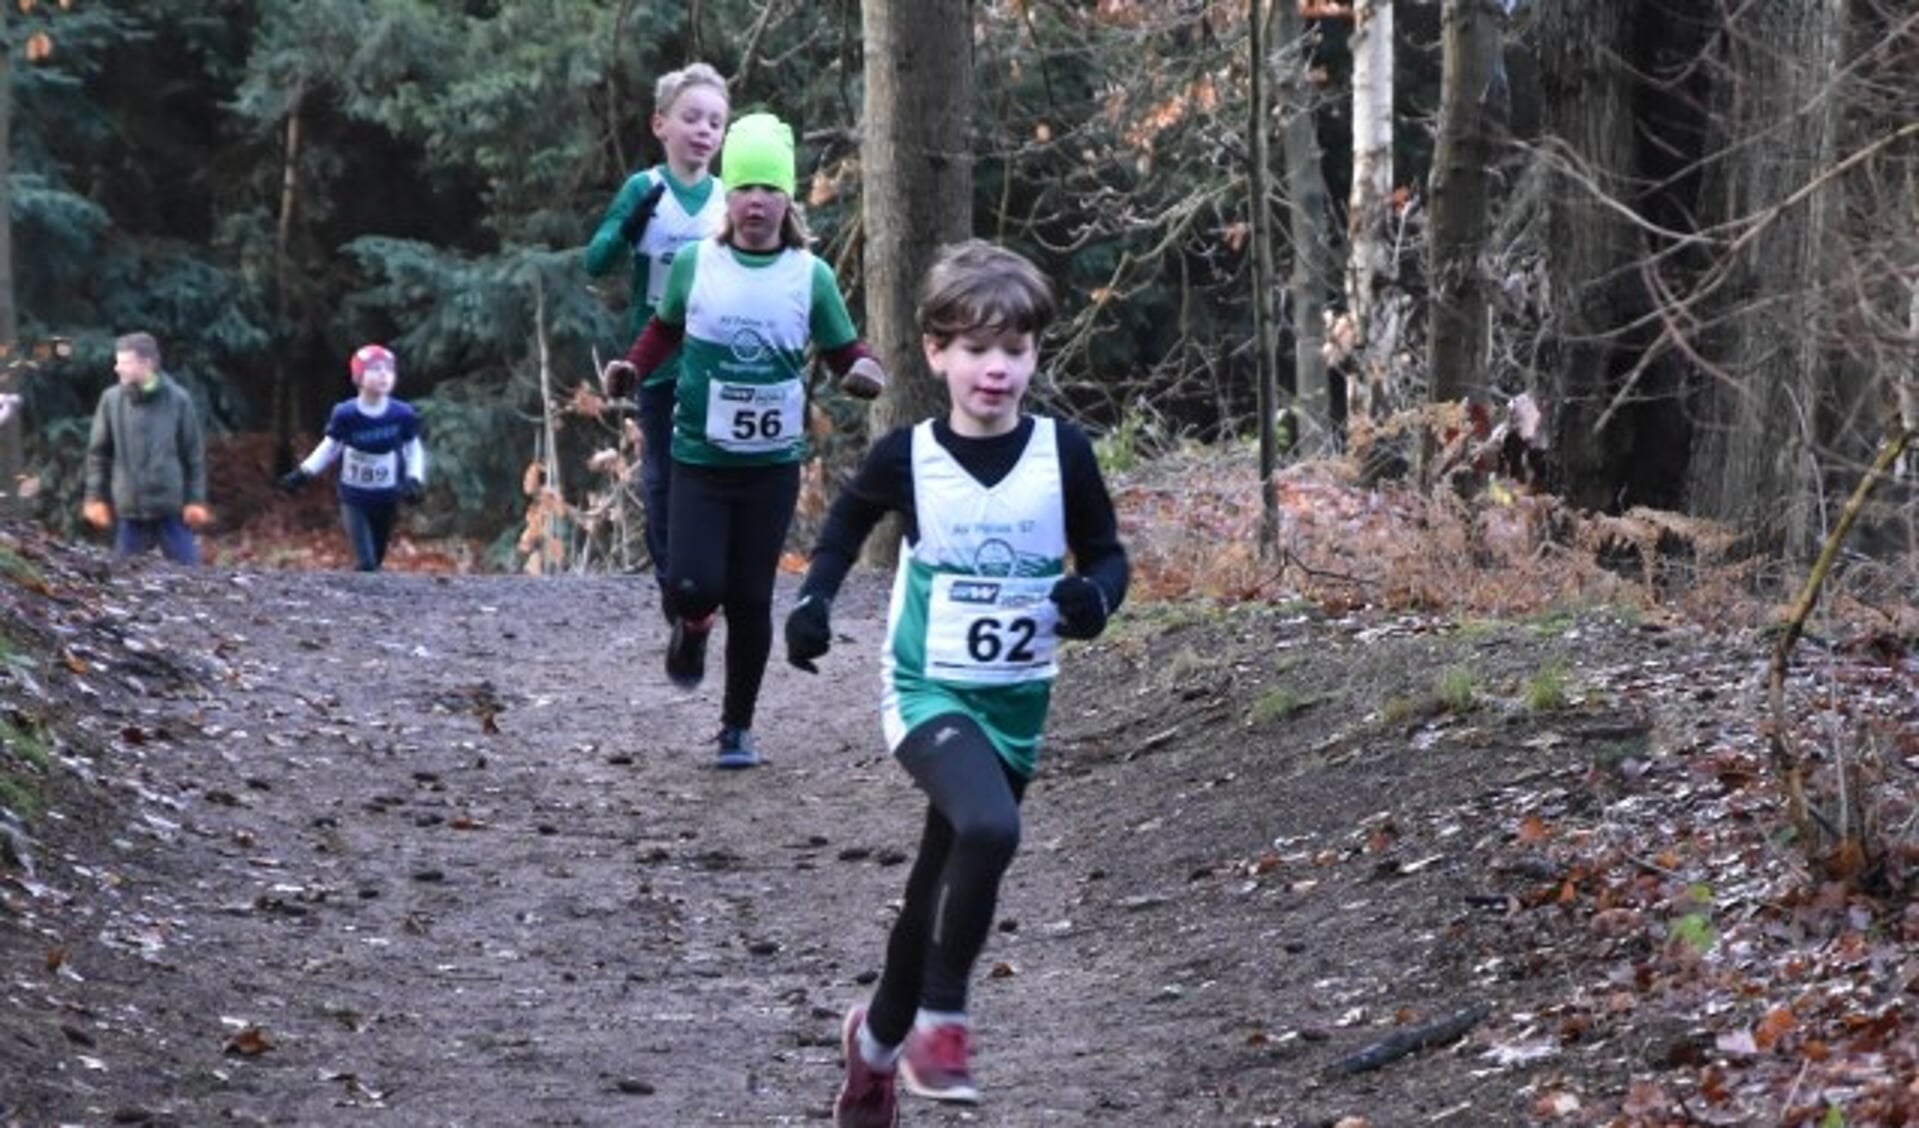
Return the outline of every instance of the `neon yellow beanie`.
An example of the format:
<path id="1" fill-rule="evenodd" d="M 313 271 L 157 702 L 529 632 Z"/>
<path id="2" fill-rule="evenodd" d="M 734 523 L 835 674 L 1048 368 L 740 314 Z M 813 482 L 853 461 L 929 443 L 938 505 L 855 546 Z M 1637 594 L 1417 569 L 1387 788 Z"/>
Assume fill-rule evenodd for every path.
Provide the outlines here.
<path id="1" fill-rule="evenodd" d="M 721 152 L 721 178 L 729 189 L 757 186 L 773 187 L 791 196 L 795 189 L 795 145 L 791 128 L 770 112 L 744 115 L 733 122 L 726 133 Z"/>

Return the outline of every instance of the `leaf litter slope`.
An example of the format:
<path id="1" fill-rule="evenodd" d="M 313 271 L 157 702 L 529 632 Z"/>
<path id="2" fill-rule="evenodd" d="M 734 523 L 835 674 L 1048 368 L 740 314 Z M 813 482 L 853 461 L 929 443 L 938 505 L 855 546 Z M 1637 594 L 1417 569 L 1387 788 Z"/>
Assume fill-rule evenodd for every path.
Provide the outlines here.
<path id="1" fill-rule="evenodd" d="M 774 665 L 756 725 L 771 762 L 754 773 L 709 770 L 719 679 L 689 695 L 657 676 L 662 631 L 648 581 L 197 572 L 138 567 L 67 585 L 67 617 L 37 685 L 58 700 L 63 745 L 29 878 L 10 869 L 0 919 L 7 973 L 0 1116 L 15 1122 L 345 1123 L 382 1108 L 423 1124 L 817 1123 L 837 1083 L 839 1011 L 868 991 L 921 815 L 910 786 L 883 755 L 873 711 L 884 584 L 860 576 L 836 609 L 839 642 L 818 679 Z M 1749 721 L 1755 647 L 1695 630 L 1608 618 L 1466 629 L 1426 617 L 1140 605 L 1101 643 L 1069 652 L 1049 765 L 1028 801 L 1026 834 L 975 989 L 984 1122 L 1009 1124 L 1574 1123 L 1777 1116 L 1793 1082 L 1849 1063 L 1850 1101 L 1900 1099 L 1898 954 L 1846 922 L 1866 905 L 1778 904 L 1789 861 L 1762 840 L 1771 805 Z M 1347 1077 L 1329 1071 L 1382 1038 L 1477 1006 L 1489 1011 L 1462 1039 Z M 1541 712 L 1523 700 L 1546 667 L 1564 669 L 1565 703 Z M 966 1113 L 912 1103 L 911 1123 L 966 1123 Z"/>

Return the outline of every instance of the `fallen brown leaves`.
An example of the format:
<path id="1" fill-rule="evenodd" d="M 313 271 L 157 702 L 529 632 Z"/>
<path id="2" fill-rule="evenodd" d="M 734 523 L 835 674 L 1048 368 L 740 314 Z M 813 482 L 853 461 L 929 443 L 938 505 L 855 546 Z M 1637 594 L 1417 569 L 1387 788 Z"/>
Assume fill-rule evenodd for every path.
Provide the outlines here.
<path id="1" fill-rule="evenodd" d="M 1335 617 L 1363 608 L 1444 616 L 1511 616 L 1606 604 L 1656 631 L 1676 626 L 1728 638 L 1727 661 L 1606 670 L 1600 690 L 1622 713 L 1692 718 L 1693 729 L 1625 735 L 1583 775 L 1496 794 L 1475 810 L 1432 814 L 1461 826 L 1495 824 L 1505 828 L 1485 889 L 1464 897 L 1499 956 L 1478 969 L 1487 979 L 1536 981 L 1552 1000 L 1531 1013 L 1505 1016 L 1483 1035 L 1495 1070 L 1526 1068 L 1525 1108 L 1544 1122 L 1614 1125 L 1723 1124 L 1919 1124 L 1919 796 L 1919 620 L 1909 562 L 1858 573 L 1827 596 L 1818 644 L 1803 647 L 1792 677 L 1794 739 L 1812 750 L 1814 790 L 1861 797 L 1873 853 L 1820 854 L 1790 840 L 1768 757 L 1756 637 L 1779 618 L 1782 570 L 1775 561 L 1738 560 L 1727 529 L 1657 510 L 1592 516 L 1493 476 L 1470 496 L 1428 497 L 1404 482 L 1361 483 L 1354 467 L 1338 461 L 1293 465 L 1277 475 L 1278 553 L 1256 554 L 1262 500 L 1250 453 L 1188 452 L 1115 479 L 1114 492 L 1143 598 L 1312 603 Z M 1343 851 L 1276 849 L 1226 866 L 1224 872 L 1311 895 L 1319 867 L 1392 848 L 1400 827 L 1361 826 Z M 1598 1079 L 1627 1075 L 1624 1091 Z"/>
<path id="2" fill-rule="evenodd" d="M 1745 693 L 1751 670 L 1704 665 L 1678 672 L 1688 692 L 1717 701 L 1687 742 L 1668 752 L 1628 753 L 1610 765 L 1595 764 L 1585 779 L 1502 796 L 1497 807 L 1507 820 L 1507 864 L 1495 868 L 1498 896 L 1473 898 L 1505 918 L 1497 933 L 1512 936 L 1509 967 L 1556 968 L 1570 984 L 1562 998 L 1527 1018 L 1533 1033 L 1550 1031 L 1563 1051 L 1595 1052 L 1627 1027 L 1671 1031 L 1642 1049 L 1623 1100 L 1591 1088 L 1584 1074 L 1570 1069 L 1535 1079 L 1534 1116 L 1555 1121 L 1614 1124 L 1902 1124 L 1919 1118 L 1919 1016 L 1912 1001 L 1919 996 L 1919 913 L 1900 897 L 1868 895 L 1855 885 L 1825 880 L 1774 838 L 1782 821 Z M 1903 702 L 1881 697 L 1877 705 L 1913 725 L 1919 662 L 1906 658 Z M 1645 671 L 1620 671 L 1611 688 L 1617 694 L 1654 688 Z M 1581 792 L 1599 795 L 1600 805 L 1577 801 Z"/>

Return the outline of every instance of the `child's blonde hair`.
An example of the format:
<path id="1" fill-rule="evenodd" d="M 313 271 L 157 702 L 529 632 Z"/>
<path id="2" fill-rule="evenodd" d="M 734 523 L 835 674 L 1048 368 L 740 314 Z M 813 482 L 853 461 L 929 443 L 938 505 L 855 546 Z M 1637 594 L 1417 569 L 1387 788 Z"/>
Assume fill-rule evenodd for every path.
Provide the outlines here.
<path id="1" fill-rule="evenodd" d="M 685 91 L 691 88 L 703 86 L 713 88 L 730 103 L 726 80 L 715 68 L 705 62 L 696 62 L 661 76 L 655 85 L 655 113 L 665 114 Z"/>
<path id="2" fill-rule="evenodd" d="M 943 348 L 959 335 L 981 331 L 996 333 L 1010 331 L 1037 335 L 1051 323 L 1057 309 L 1052 284 L 1036 265 L 1015 251 L 975 237 L 943 247 L 923 284 L 915 318 L 922 333 Z"/>

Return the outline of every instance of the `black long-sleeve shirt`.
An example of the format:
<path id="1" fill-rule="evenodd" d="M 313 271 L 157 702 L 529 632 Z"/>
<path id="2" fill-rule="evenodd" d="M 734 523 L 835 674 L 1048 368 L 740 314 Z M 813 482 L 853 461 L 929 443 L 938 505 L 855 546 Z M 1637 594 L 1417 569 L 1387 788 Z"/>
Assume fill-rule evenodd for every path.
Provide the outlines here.
<path id="1" fill-rule="evenodd" d="M 838 591 L 872 529 L 891 511 L 902 514 L 908 544 L 916 544 L 919 538 L 911 464 L 911 427 L 890 431 L 876 443 L 854 477 L 833 503 L 815 548 L 801 594 L 830 598 Z M 1130 565 L 1119 539 L 1115 513 L 1091 444 L 1084 432 L 1064 420 L 1055 420 L 1067 540 L 1076 573 L 1099 585 L 1109 610 L 1118 609 L 1129 583 Z M 974 479 L 989 488 L 1005 478 L 1017 464 L 1034 430 L 1034 418 L 1027 415 L 1007 434 L 980 438 L 958 435 L 944 419 L 933 421 L 934 437 Z"/>

